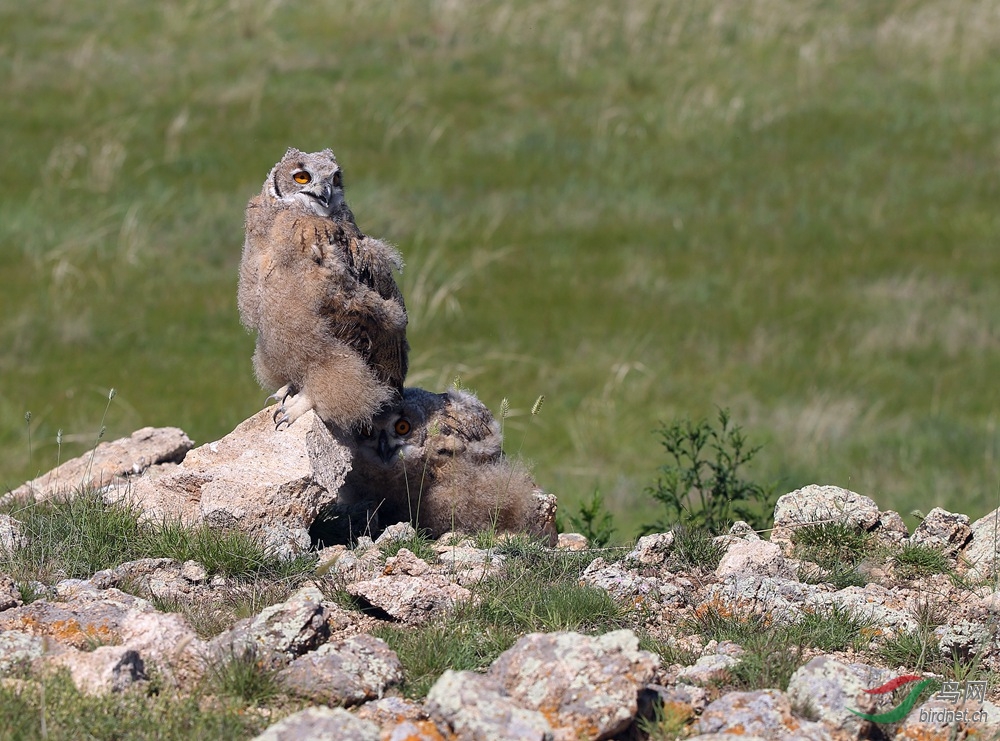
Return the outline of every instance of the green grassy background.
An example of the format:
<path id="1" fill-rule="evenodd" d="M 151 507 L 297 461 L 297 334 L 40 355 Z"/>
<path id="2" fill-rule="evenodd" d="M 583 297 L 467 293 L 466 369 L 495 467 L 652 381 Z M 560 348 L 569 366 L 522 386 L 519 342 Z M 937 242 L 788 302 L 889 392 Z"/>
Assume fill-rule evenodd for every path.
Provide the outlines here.
<path id="1" fill-rule="evenodd" d="M 999 497 L 1000 322 L 1000 229 L 1000 2 L 763 0 L 756 2 L 381 1 L 300 3 L 257 0 L 192 0 L 150 4 L 113 0 L 0 0 L 0 486 L 11 486 L 94 444 L 110 387 L 118 389 L 105 421 L 109 439 L 146 425 L 177 425 L 201 443 L 220 437 L 264 404 L 251 372 L 252 339 L 240 328 L 234 301 L 244 205 L 288 146 L 334 149 L 345 170 L 348 199 L 363 230 L 398 244 L 408 263 L 401 283 L 411 314 L 411 384 L 441 390 L 458 374 L 495 412 L 506 395 L 515 413 L 506 422 L 508 445 L 534 461 L 537 478 L 569 508 L 600 487 L 626 536 L 656 513 L 643 491 L 665 460 L 653 431 L 661 421 L 709 416 L 726 406 L 753 442 L 766 444 L 749 474 L 787 490 L 812 482 L 843 485 L 902 511 L 939 505 L 980 517 Z M 547 399 L 537 419 L 526 414 L 538 393 Z M 31 455 L 24 414 L 31 410 Z"/>

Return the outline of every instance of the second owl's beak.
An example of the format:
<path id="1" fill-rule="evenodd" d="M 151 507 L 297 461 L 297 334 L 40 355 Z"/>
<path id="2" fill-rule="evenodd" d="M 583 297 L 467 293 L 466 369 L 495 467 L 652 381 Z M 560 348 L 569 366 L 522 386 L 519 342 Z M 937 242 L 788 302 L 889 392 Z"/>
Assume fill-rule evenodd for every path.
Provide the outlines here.
<path id="1" fill-rule="evenodd" d="M 390 446 L 386 432 L 384 430 L 380 432 L 377 445 L 377 450 L 380 458 L 385 464 L 389 464 L 394 456 L 395 451 Z"/>

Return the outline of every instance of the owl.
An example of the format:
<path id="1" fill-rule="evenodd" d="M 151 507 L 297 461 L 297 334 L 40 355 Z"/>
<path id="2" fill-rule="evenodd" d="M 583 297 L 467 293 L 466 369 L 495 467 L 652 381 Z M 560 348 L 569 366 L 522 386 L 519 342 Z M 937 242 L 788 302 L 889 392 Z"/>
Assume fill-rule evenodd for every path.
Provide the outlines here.
<path id="1" fill-rule="evenodd" d="M 402 258 L 391 245 L 363 235 L 345 201 L 342 172 L 331 150 L 307 154 L 291 147 L 269 173 L 260 194 L 251 199 L 246 209 L 245 240 L 239 273 L 238 306 L 243 325 L 258 334 L 252 363 L 261 385 L 274 391 L 280 405 L 275 414 L 276 425 L 289 424 L 311 408 L 327 423 L 346 429 L 368 422 L 382 409 L 400 398 L 407 369 L 406 308 L 393 274 L 402 269 Z"/>
<path id="2" fill-rule="evenodd" d="M 417 388 L 405 388 L 400 403 L 379 414 L 371 425 L 354 431 L 351 441 L 353 463 L 340 499 L 346 503 L 370 501 L 381 526 L 405 520 L 437 537 L 448 531 L 478 532 L 492 527 L 499 531 L 526 532 L 544 537 L 550 544 L 555 542 L 554 498 L 537 487 L 526 467 L 503 456 L 500 426 L 485 405 L 471 393 L 457 388 L 438 394 Z"/>

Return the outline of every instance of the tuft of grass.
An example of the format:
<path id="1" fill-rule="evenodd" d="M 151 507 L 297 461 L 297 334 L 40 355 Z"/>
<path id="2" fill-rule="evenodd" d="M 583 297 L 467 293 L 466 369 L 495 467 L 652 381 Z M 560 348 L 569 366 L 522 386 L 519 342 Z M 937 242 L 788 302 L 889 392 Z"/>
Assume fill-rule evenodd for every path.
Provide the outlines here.
<path id="1" fill-rule="evenodd" d="M 817 648 L 826 651 L 840 651 L 848 647 L 861 648 L 866 641 L 864 637 L 873 624 L 871 620 L 836 607 L 806 614 L 794 623 L 775 623 L 770 615 L 753 612 L 739 614 L 712 607 L 701 611 L 686 624 L 687 628 L 699 633 L 708 640 L 732 641 L 746 649 L 738 664 L 731 669 L 729 680 L 720 683 L 726 686 L 742 690 L 769 688 L 785 689 L 792 674 L 803 662 L 803 656 L 806 648 Z"/>
<path id="2" fill-rule="evenodd" d="M 241 700 L 252 704 L 261 705 L 275 698 L 279 693 L 279 685 L 277 681 L 277 670 L 268 666 L 258 656 L 254 649 L 236 652 L 210 667 L 207 680 L 209 686 L 216 694 Z"/>
<path id="3" fill-rule="evenodd" d="M 684 526 L 675 526 L 672 531 L 674 535 L 674 542 L 669 556 L 670 562 L 678 568 L 696 568 L 708 571 L 713 571 L 717 568 L 726 549 L 723 545 L 716 543 L 712 534 L 704 528 Z"/>
<path id="4" fill-rule="evenodd" d="M 410 539 L 394 539 L 379 547 L 385 559 L 397 555 L 400 549 L 405 548 L 411 551 L 418 557 L 425 560 L 432 561 L 436 559 L 437 553 L 434 549 L 435 540 L 427 535 L 425 532 L 419 532 Z"/>
<path id="5" fill-rule="evenodd" d="M 24 542 L 13 550 L 0 554 L 0 570 L 10 574 L 19 582 L 37 581 L 48 584 L 62 578 L 85 578 L 100 570 L 112 568 L 125 562 L 145 557 L 169 557 L 181 561 L 198 560 L 209 573 L 240 579 L 296 579 L 311 571 L 315 561 L 312 555 L 283 560 L 271 554 L 259 539 L 237 530 L 212 529 L 205 526 L 187 527 L 174 521 L 157 525 L 141 521 L 141 510 L 126 499 L 106 503 L 101 494 L 87 488 L 77 492 L 40 502 L 12 503 L 3 508 L 21 522 Z"/>
<path id="6" fill-rule="evenodd" d="M 937 549 L 924 545 L 907 543 L 891 557 L 895 565 L 897 575 L 904 579 L 917 579 L 921 577 L 940 573 L 945 574 L 953 572 L 951 564 L 947 557 Z"/>
<path id="7" fill-rule="evenodd" d="M 796 556 L 817 564 L 827 572 L 820 581 L 831 583 L 839 589 L 851 586 L 863 586 L 868 582 L 858 567 L 873 555 L 873 537 L 868 533 L 841 522 L 829 522 L 810 525 L 794 529 L 791 537 Z"/>

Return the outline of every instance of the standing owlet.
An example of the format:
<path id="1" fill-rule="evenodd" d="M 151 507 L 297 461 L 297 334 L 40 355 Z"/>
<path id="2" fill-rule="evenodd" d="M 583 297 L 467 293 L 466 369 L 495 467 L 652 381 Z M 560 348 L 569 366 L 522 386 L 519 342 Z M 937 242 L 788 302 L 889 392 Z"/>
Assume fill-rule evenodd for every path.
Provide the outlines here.
<path id="1" fill-rule="evenodd" d="M 260 194 L 251 199 L 246 210 L 246 236 L 240 268 L 238 305 L 243 325 L 257 334 L 253 368 L 263 387 L 277 390 L 274 396 L 281 404 L 275 415 L 276 424 L 290 423 L 312 408 L 321 419 L 346 429 L 369 421 L 382 409 L 400 398 L 407 369 L 406 309 L 393 272 L 402 269 L 401 256 L 391 245 L 363 235 L 344 199 L 342 172 L 330 149 L 308 154 L 290 148 L 269 174 Z"/>
<path id="2" fill-rule="evenodd" d="M 455 389 L 439 394 L 416 388 L 406 388 L 400 403 L 377 416 L 369 428 L 361 428 L 353 434 L 353 465 L 340 496 L 346 505 L 369 500 L 381 525 L 407 520 L 437 538 L 449 531 L 477 532 L 491 528 L 543 536 L 553 545 L 557 536 L 554 525 L 555 497 L 540 490 L 525 467 L 502 456 L 500 427 L 490 412 L 472 393 Z"/>

